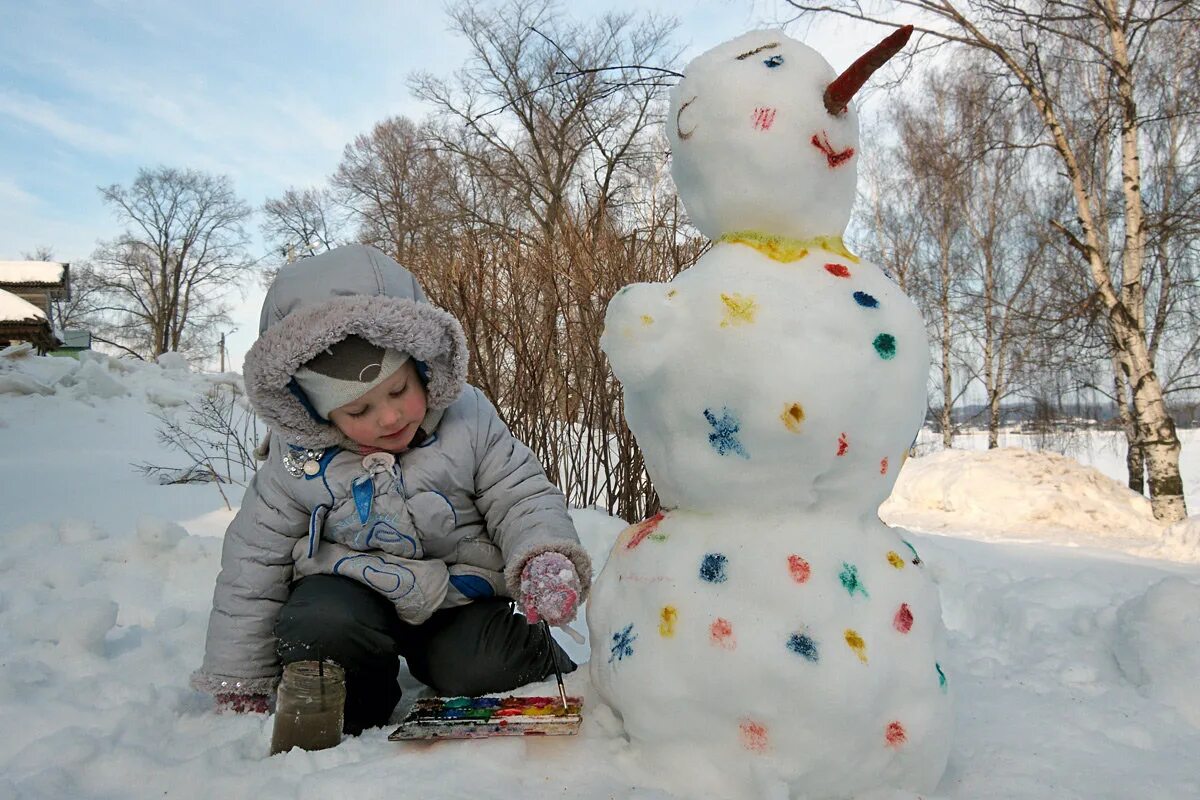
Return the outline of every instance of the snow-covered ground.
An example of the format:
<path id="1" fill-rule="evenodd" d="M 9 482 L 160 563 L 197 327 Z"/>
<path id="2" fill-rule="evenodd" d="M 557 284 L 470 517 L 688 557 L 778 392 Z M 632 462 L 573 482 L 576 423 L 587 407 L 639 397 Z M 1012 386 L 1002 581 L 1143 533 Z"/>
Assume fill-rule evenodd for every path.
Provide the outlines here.
<path id="1" fill-rule="evenodd" d="M 390 744 L 382 728 L 328 751 L 268 756 L 270 717 L 213 715 L 210 699 L 188 688 L 188 675 L 199 663 L 223 529 L 232 516 L 213 484 L 160 486 L 131 468 L 137 462 L 184 465 L 157 441 L 152 410 L 178 413 L 189 399 L 235 377 L 189 374 L 180 362 L 135 366 L 87 353 L 83 359 L 0 359 L 0 733 L 0 798 L 396 798 L 670 798 L 671 763 L 646 775 L 601 713 L 589 713 L 579 738 Z M 958 728 L 950 764 L 937 798 L 1194 798 L 1200 790 L 1200 515 L 1168 532 L 1150 518 L 1148 504 L 1123 488 L 1121 451 L 1099 433 L 1076 440 L 1076 461 L 1021 451 L 936 453 L 906 462 L 896 493 L 882 511 L 887 521 L 923 531 L 911 538 L 937 580 L 951 642 L 947 671 L 957 698 Z M 574 512 L 583 540 L 599 564 L 624 523 L 597 511 Z M 1200 512 L 1200 437 L 1185 431 L 1184 472 L 1192 512 Z M 567 677 L 570 691 L 592 697 L 584 669 Z M 578 661 L 588 650 L 566 641 Z M 241 489 L 225 487 L 236 506 Z"/>

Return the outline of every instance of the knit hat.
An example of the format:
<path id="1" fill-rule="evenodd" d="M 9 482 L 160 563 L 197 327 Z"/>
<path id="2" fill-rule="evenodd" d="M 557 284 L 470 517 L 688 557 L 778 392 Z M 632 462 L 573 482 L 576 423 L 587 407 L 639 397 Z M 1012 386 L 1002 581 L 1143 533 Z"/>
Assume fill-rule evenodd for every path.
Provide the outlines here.
<path id="1" fill-rule="evenodd" d="M 409 360 L 409 354 L 394 349 L 379 347 L 356 335 L 350 335 L 320 353 L 296 370 L 293 377 L 318 415 L 327 420 L 331 411 L 355 400 L 381 384 L 389 378 Z"/>

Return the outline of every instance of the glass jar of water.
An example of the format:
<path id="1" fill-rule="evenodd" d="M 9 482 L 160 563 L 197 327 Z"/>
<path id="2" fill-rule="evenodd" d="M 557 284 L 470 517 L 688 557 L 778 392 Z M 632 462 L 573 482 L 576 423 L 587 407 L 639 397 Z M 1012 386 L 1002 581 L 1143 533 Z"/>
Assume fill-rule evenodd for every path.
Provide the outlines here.
<path id="1" fill-rule="evenodd" d="M 272 755 L 298 747 L 305 750 L 318 750 L 336 746 L 340 743 L 343 729 L 346 690 L 344 670 L 331 661 L 296 661 L 286 665 L 278 690 L 271 750 Z"/>

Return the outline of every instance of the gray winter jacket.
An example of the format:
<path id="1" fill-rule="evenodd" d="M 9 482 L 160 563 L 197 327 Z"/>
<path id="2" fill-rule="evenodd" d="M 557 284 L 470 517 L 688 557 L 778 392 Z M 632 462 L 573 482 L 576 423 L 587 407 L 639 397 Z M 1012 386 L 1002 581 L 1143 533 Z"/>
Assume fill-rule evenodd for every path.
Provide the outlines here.
<path id="1" fill-rule="evenodd" d="M 267 293 L 260 323 L 260 337 L 244 359 L 247 394 L 272 431 L 268 456 L 245 493 L 242 506 L 226 533 L 202 668 L 193 675 L 192 685 L 211 692 L 268 693 L 280 673 L 273 628 L 292 581 L 313 573 L 336 574 L 362 581 L 392 601 L 404 622 L 421 623 L 437 609 L 496 595 L 519 597 L 519 575 L 527 559 L 549 550 L 571 557 L 586 595 L 591 576 L 590 560 L 580 545 L 561 492 L 550 483 L 532 452 L 511 435 L 481 391 L 465 384 L 467 349 L 461 327 L 451 315 L 429 304 L 412 274 L 375 248 L 350 245 L 285 267 Z M 429 408 L 414 446 L 401 454 L 364 456 L 331 424 L 313 415 L 291 377 L 298 367 L 350 333 L 406 352 L 423 365 Z"/>

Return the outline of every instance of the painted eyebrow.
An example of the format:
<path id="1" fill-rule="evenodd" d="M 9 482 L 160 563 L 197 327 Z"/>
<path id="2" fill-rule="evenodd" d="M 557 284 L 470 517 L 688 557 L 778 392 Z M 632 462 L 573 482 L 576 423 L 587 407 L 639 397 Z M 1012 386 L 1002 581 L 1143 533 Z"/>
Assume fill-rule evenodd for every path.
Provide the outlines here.
<path id="1" fill-rule="evenodd" d="M 741 54 L 735 57 L 738 60 L 743 60 L 759 53 L 765 50 L 772 49 L 779 47 L 779 42 L 771 42 L 755 49 Z"/>

